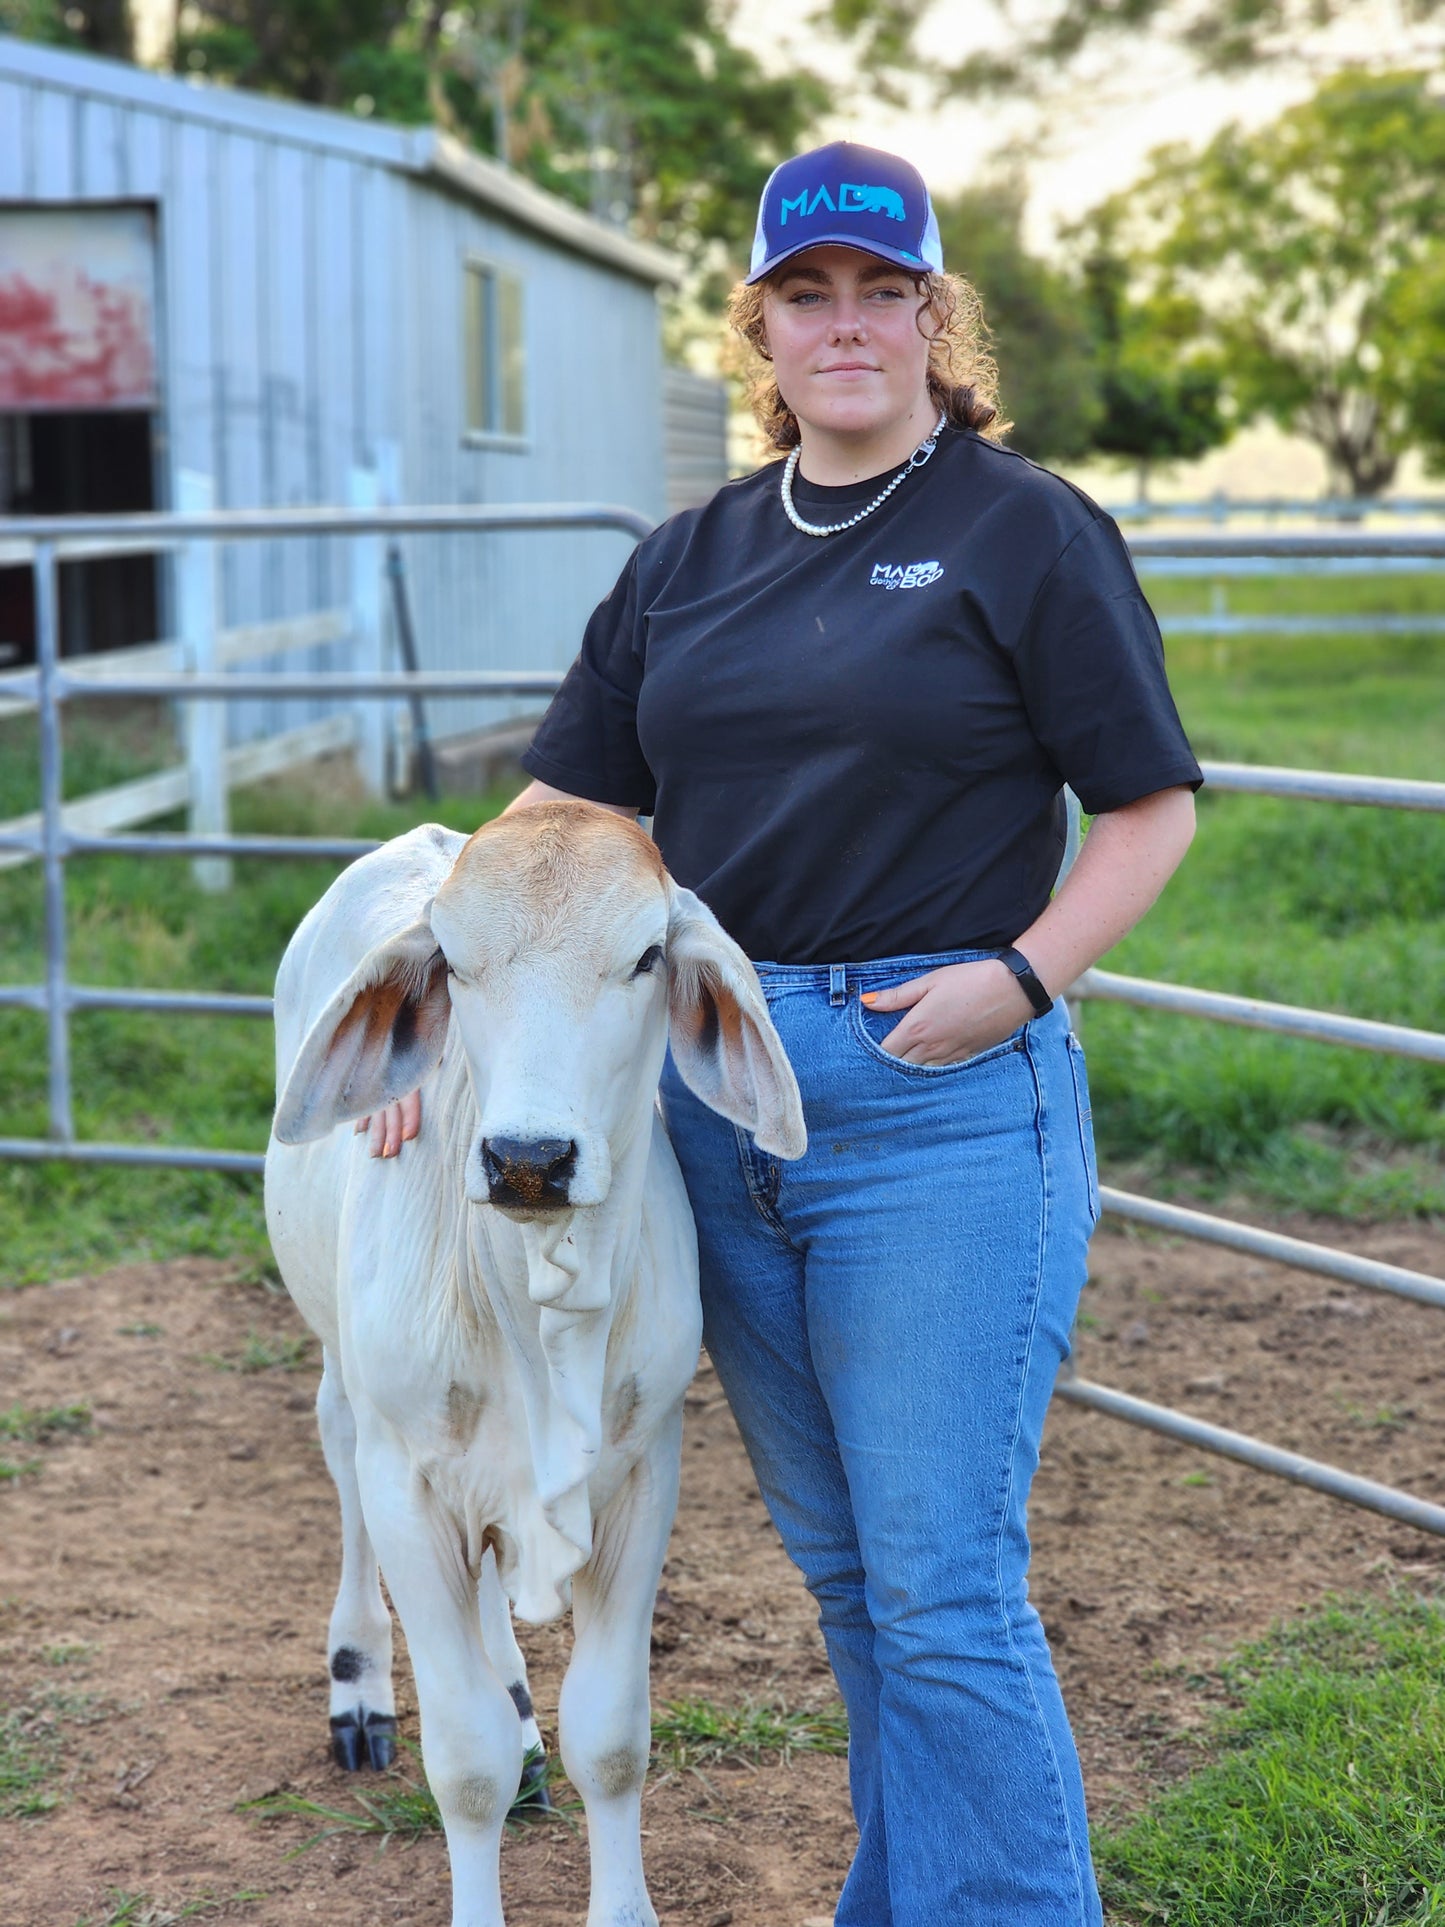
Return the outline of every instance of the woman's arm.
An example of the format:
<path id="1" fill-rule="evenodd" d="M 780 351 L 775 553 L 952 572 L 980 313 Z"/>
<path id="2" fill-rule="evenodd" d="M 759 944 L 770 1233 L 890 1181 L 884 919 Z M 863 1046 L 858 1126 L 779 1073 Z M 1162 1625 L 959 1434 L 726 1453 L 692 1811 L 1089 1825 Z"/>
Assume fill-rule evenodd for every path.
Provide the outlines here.
<path id="1" fill-rule="evenodd" d="M 573 801 L 584 800 L 534 779 L 500 812 L 504 815 L 536 804 L 555 801 Z M 634 822 L 639 814 L 637 807 L 597 803 L 592 806 L 606 809 Z"/>
<path id="2" fill-rule="evenodd" d="M 1194 832 L 1194 798 L 1187 786 L 1162 790 L 1095 818 L 1072 870 L 1050 904 L 1014 942 L 1047 990 L 1057 996 L 1133 927 L 1156 899 L 1186 853 Z M 935 1065 L 956 1062 L 1001 1041 L 1032 1013 L 1027 996 L 1005 964 L 993 959 L 947 966 L 889 990 L 866 995 L 870 1009 L 908 1013 L 883 1041 L 884 1047 L 910 1062 Z"/>

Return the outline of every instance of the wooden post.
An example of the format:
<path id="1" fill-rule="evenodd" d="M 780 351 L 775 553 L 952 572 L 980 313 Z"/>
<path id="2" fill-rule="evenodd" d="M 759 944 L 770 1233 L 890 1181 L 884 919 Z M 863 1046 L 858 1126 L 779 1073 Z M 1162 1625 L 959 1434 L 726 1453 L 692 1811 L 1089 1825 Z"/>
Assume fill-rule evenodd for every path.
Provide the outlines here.
<path id="1" fill-rule="evenodd" d="M 224 703 L 188 701 L 185 705 L 184 732 L 188 774 L 188 827 L 194 835 L 226 835 L 229 831 L 226 761 L 227 723 Z M 178 599 L 179 629 L 188 669 L 206 674 L 216 668 L 216 637 L 219 624 L 219 585 L 215 542 L 194 540 L 181 550 L 178 562 Z M 210 476 L 184 470 L 178 475 L 177 506 L 180 513 L 207 513 L 214 508 L 214 484 Z M 193 859 L 193 874 L 199 887 L 211 893 L 230 889 L 234 866 L 228 857 L 206 856 Z"/>
<path id="2" fill-rule="evenodd" d="M 352 536 L 349 543 L 350 591 L 353 631 L 353 667 L 359 672 L 381 673 L 384 663 L 383 545 L 379 533 Z M 385 795 L 387 784 L 388 699 L 373 697 L 356 698 L 356 758 L 358 771 L 370 795 Z M 349 474 L 348 505 L 360 509 L 380 506 L 380 479 L 375 470 L 353 468 Z"/>

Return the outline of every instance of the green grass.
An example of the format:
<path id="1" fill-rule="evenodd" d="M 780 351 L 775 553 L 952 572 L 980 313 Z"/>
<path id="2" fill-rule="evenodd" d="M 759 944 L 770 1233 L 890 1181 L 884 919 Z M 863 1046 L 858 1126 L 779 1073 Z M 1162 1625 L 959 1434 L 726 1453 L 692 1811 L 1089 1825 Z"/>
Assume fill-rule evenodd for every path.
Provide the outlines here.
<path id="1" fill-rule="evenodd" d="M 1240 1188 L 1271 1205 L 1381 1217 L 1445 1210 L 1445 1068 L 1111 1005 L 1091 1004 L 1082 1008 L 1102 1163 L 1142 1166 L 1152 1188 L 1209 1196 Z M 1105 961 L 1112 971 L 1438 1029 L 1445 964 L 1445 819 L 1422 814 L 1231 795 L 1203 791 L 1195 847 L 1151 914 Z M 1171 678 L 1194 745 L 1201 757 L 1437 779 L 1445 768 L 1445 637 L 1176 639 L 1168 647 Z M 1399 608 L 1426 594 L 1415 577 L 1372 583 L 1253 580 L 1230 585 L 1233 606 L 1308 606 L 1327 591 L 1340 607 L 1359 606 L 1364 591 Z M 1161 607 L 1198 585 L 1151 583 Z M 1445 608 L 1445 584 L 1429 584 L 1433 606 Z"/>
<path id="2" fill-rule="evenodd" d="M 0 1819 L 31 1818 L 49 1811 L 59 1802 L 52 1783 L 60 1769 L 60 1740 L 55 1725 L 40 1718 L 30 1709 L 22 1708 L 0 1715 Z"/>
<path id="3" fill-rule="evenodd" d="M 75 1923 L 75 1927 L 180 1927 L 180 1923 L 213 1915 L 223 1907 L 258 1901 L 265 1898 L 264 1894 L 246 1891 L 223 1897 L 206 1897 L 172 1906 L 158 1902 L 148 1895 L 111 1888 L 109 1892 L 108 1911 L 103 1915 L 86 1915 Z"/>
<path id="4" fill-rule="evenodd" d="M 841 1705 L 833 1704 L 814 1710 L 793 1710 L 776 1703 L 745 1700 L 736 1706 L 720 1706 L 708 1700 L 696 1698 L 670 1702 L 653 1721 L 654 1761 L 673 1769 L 733 1764 L 756 1764 L 775 1759 L 785 1763 L 798 1753 L 847 1754 L 847 1724 Z"/>
<path id="5" fill-rule="evenodd" d="M 309 1335 L 270 1338 L 252 1329 L 241 1351 L 232 1357 L 204 1354 L 205 1361 L 218 1369 L 244 1374 L 252 1374 L 270 1370 L 295 1371 L 307 1369 L 312 1361 L 312 1341 Z"/>
<path id="6" fill-rule="evenodd" d="M 69 972 L 77 983 L 269 993 L 286 940 L 339 866 L 317 861 L 238 863 L 236 888 L 220 896 L 201 893 L 182 861 L 78 858 L 68 866 Z M 24 1284 L 118 1262 L 202 1253 L 236 1255 L 260 1272 L 268 1256 L 257 1179 L 206 1173 L 0 1162 L 0 1285 Z M 98 1012 L 77 1015 L 72 1030 L 76 1123 L 81 1138 L 264 1150 L 275 1096 L 270 1026 L 253 1019 L 209 1019 Z M 468 831 L 502 807 L 505 795 L 368 806 L 326 797 L 316 785 L 238 792 L 232 800 L 238 830 L 389 837 L 428 817 Z M 0 1010 L 0 1134 L 46 1135 L 45 1025 L 33 1014 Z M 0 981 L 41 981 L 43 974 L 43 908 L 39 873 L 32 867 L 0 872 Z"/>
<path id="7" fill-rule="evenodd" d="M 59 1803 L 60 1795 L 54 1784 L 63 1767 L 63 1726 L 91 1724 L 106 1717 L 105 1709 L 95 1695 L 51 1691 L 9 1708 L 0 1708 L 0 1819 L 31 1819 L 48 1813 Z"/>
<path id="8" fill-rule="evenodd" d="M 1445 1614 L 1437 1605 L 1402 1596 L 1388 1603 L 1341 1602 L 1244 1650 L 1224 1669 L 1223 1684 L 1233 1703 L 1199 1742 L 1202 1765 L 1125 1827 L 1095 1831 L 1096 1864 L 1112 1927 L 1418 1927 L 1440 1927 L 1445 1910 Z"/>
<path id="9" fill-rule="evenodd" d="M 353 1790 L 347 1807 L 333 1807 L 284 1790 L 245 1803 L 241 1810 L 265 1818 L 297 1818 L 323 1824 L 292 1852 L 301 1853 L 337 1834 L 361 1834 L 410 1841 L 443 1829 L 435 1798 L 424 1778 L 412 1778 L 398 1763 L 379 1786 Z M 537 1799 L 536 1784 L 510 1808 L 505 1824 L 508 1831 L 556 1821 L 572 1826 L 581 1810 L 580 1800 L 562 1791 L 567 1785 L 559 1760 L 549 1756 L 542 1785 L 546 1786 L 551 1804 L 543 1806 Z M 405 1738 L 400 1743 L 420 1769 L 420 1748 Z M 524 1766 L 541 1757 L 535 1748 L 527 1753 Z"/>
<path id="10" fill-rule="evenodd" d="M 847 1753 L 847 1727 L 841 1705 L 806 1712 L 750 1699 L 730 1708 L 699 1698 L 669 1703 L 652 1721 L 653 1767 L 664 1771 L 724 1764 L 785 1763 L 800 1752 Z M 398 1764 L 379 1787 L 354 1791 L 345 1807 L 333 1807 L 284 1790 L 267 1795 L 243 1808 L 264 1818 L 297 1818 L 322 1825 L 293 1851 L 301 1852 L 338 1833 L 412 1839 L 441 1829 L 440 1813 L 424 1779 L 413 1778 Z M 555 1754 L 547 1757 L 546 1781 L 552 1806 L 515 1805 L 508 1817 L 508 1828 L 556 1821 L 573 1824 L 582 1809 Z M 411 1741 L 401 1742 L 419 1765 L 420 1751 Z"/>
<path id="11" fill-rule="evenodd" d="M 36 1408 L 14 1405 L 0 1412 L 0 1439 L 30 1443 L 47 1443 L 60 1436 L 87 1436 L 93 1429 L 90 1407 L 83 1402 L 62 1407 Z"/>
<path id="12" fill-rule="evenodd" d="M 0 1444 L 48 1444 L 62 1437 L 87 1436 L 94 1430 L 89 1407 L 82 1403 L 63 1407 L 33 1408 L 16 1405 L 0 1411 Z M 14 1459 L 0 1456 L 0 1488 L 42 1471 L 44 1462 L 39 1459 Z"/>

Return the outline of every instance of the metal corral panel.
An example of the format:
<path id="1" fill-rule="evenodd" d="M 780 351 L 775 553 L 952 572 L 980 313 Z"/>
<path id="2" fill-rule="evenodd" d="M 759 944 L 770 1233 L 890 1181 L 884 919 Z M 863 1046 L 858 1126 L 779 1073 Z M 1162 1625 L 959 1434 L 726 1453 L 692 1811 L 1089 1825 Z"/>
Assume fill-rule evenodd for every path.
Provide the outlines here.
<path id="1" fill-rule="evenodd" d="M 354 469 L 379 469 L 383 499 L 406 503 L 610 500 L 659 518 L 666 511 L 657 284 L 676 277 L 672 261 L 435 135 L 143 73 L 120 64 L 0 37 L 0 203 L 148 203 L 158 215 L 164 507 L 173 503 L 182 470 L 213 477 L 218 508 L 348 502 Z M 611 583 L 627 552 L 619 535 L 411 538 L 405 553 L 422 666 L 562 666 L 575 651 L 586 614 Z M 523 280 L 527 374 L 527 433 L 502 447 L 466 437 L 462 281 L 469 257 L 497 263 Z M 232 626 L 342 605 L 350 598 L 343 545 L 320 540 L 235 544 L 222 556 L 223 625 Z M 232 739 L 272 733 L 325 712 L 320 701 L 233 704 Z M 437 705 L 436 734 L 466 728 L 515 706 Z M 341 667 L 344 644 L 289 659 L 294 667 Z"/>
<path id="2" fill-rule="evenodd" d="M 705 501 L 728 479 L 728 392 L 725 384 L 682 367 L 670 366 L 665 370 L 664 400 L 665 463 L 669 514 Z"/>

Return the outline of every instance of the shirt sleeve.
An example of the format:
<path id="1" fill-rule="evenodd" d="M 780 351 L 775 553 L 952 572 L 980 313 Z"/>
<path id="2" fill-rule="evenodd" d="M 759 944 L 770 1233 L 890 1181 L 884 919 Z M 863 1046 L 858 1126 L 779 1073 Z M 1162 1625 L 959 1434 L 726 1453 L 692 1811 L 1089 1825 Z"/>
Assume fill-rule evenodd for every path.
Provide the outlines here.
<path id="1" fill-rule="evenodd" d="M 579 652 L 520 760 L 526 772 L 561 791 L 590 801 L 635 807 L 645 816 L 653 811 L 656 784 L 638 743 L 636 716 L 643 666 L 642 635 L 637 578 L 638 555 L 635 549 L 614 587 L 589 619 Z"/>
<path id="2" fill-rule="evenodd" d="M 1038 590 L 1014 652 L 1015 667 L 1034 730 L 1086 812 L 1097 815 L 1174 785 L 1198 788 L 1204 779 L 1184 731 L 1168 684 L 1160 629 L 1139 583 L 1122 536 L 1112 518 L 1100 517 L 1081 530 L 1061 553 Z"/>

